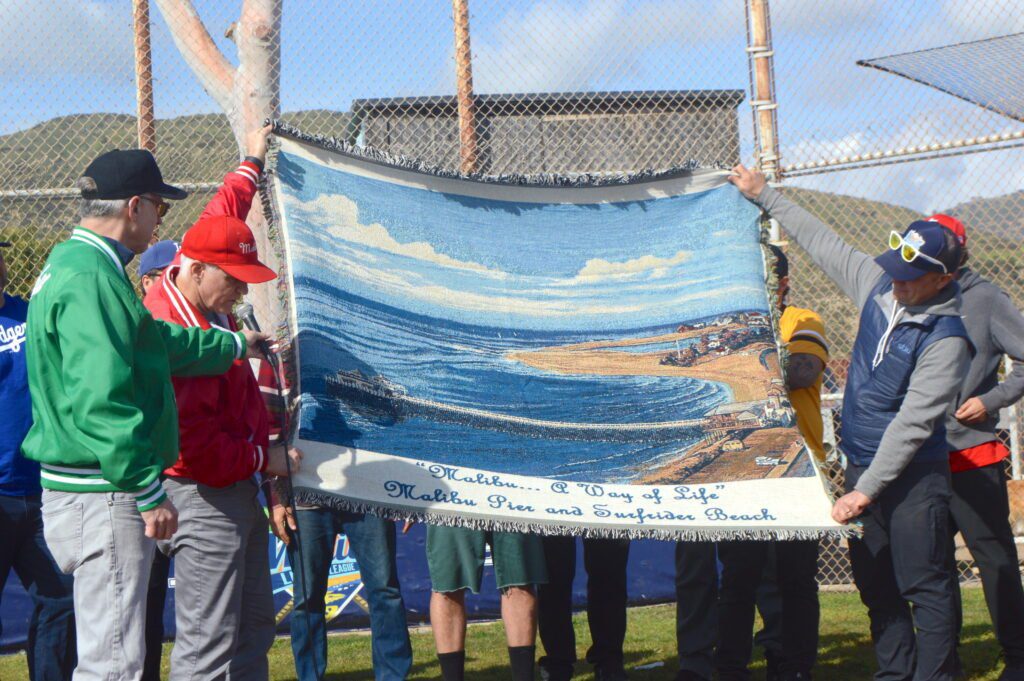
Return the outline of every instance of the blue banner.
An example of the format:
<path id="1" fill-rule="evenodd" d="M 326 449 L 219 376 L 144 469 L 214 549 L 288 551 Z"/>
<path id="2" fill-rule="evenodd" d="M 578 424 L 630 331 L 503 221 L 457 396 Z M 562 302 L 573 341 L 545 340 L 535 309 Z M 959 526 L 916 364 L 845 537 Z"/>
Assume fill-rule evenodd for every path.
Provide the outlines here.
<path id="1" fill-rule="evenodd" d="M 335 550 L 335 558 L 330 571 L 327 610 L 330 628 L 338 630 L 368 627 L 368 612 L 357 563 L 344 536 L 339 534 Z M 628 571 L 628 588 L 631 605 L 674 600 L 673 563 L 673 543 L 643 540 L 632 543 Z M 398 535 L 397 556 L 402 589 L 410 622 L 427 623 L 429 610 L 430 581 L 425 554 L 425 525 L 414 525 L 406 535 Z M 3 628 L 0 638 L 0 651 L 9 652 L 25 647 L 33 603 L 12 571 L 3 590 L 0 612 Z M 272 537 L 270 545 L 270 578 L 273 585 L 279 633 L 288 633 L 291 609 L 291 570 L 282 543 Z M 469 594 L 466 599 L 468 616 L 474 620 L 500 617 L 499 595 L 495 587 L 493 570 L 488 557 L 482 591 L 479 595 Z M 573 589 L 574 607 L 584 607 L 586 600 L 586 578 L 582 556 L 578 554 L 576 578 Z M 165 636 L 170 640 L 174 634 L 173 562 L 164 617 Z"/>

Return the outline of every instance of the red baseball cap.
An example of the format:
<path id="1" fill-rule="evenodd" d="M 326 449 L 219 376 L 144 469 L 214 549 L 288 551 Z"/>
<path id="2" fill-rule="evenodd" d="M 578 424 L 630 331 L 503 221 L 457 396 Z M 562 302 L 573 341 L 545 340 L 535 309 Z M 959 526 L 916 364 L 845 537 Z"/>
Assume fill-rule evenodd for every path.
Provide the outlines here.
<path id="1" fill-rule="evenodd" d="M 961 221 L 951 216 L 943 214 L 936 214 L 926 219 L 931 222 L 936 222 L 954 233 L 961 248 L 965 247 L 967 239 L 965 228 Z"/>
<path id="2" fill-rule="evenodd" d="M 180 250 L 181 254 L 198 262 L 217 266 L 240 281 L 250 284 L 262 283 L 276 279 L 277 274 L 258 260 L 257 248 L 253 234 L 244 221 L 231 216 L 217 216 L 199 220 L 184 234 Z"/>

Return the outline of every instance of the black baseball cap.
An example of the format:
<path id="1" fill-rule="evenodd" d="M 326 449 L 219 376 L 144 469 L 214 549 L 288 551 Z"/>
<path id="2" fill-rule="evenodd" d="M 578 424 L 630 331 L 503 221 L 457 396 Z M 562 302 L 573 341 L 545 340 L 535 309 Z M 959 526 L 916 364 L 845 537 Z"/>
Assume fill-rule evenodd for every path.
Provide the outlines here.
<path id="1" fill-rule="evenodd" d="M 4 248 L 11 247 L 13 243 L 5 241 L 0 241 L 0 248 Z"/>
<path id="2" fill-rule="evenodd" d="M 92 161 L 84 171 L 83 176 L 91 178 L 96 184 L 96 191 L 82 191 L 82 197 L 88 199 L 125 199 L 147 193 L 174 200 L 185 199 L 188 195 L 185 190 L 165 183 L 154 156 L 147 150 L 138 149 L 122 150 L 115 149 L 102 154 Z"/>

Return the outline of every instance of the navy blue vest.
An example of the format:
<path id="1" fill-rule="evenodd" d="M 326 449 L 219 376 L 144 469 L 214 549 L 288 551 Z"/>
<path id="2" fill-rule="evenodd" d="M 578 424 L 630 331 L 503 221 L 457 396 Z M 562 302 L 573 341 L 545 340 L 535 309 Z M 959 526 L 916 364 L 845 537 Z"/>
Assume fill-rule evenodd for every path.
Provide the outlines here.
<path id="1" fill-rule="evenodd" d="M 898 323 L 891 335 L 888 349 L 879 365 L 873 369 L 872 363 L 878 344 L 890 321 L 875 300 L 876 296 L 892 288 L 892 280 L 886 275 L 868 297 L 862 311 L 847 378 L 842 412 L 841 449 L 852 464 L 863 466 L 870 465 L 886 429 L 901 407 L 918 357 L 929 344 L 947 337 L 962 337 L 971 342 L 960 316 L 928 315 L 922 323 L 903 321 Z M 913 462 L 930 462 L 946 460 L 948 456 L 944 419 L 940 419 L 933 433 L 920 447 L 913 458 Z"/>

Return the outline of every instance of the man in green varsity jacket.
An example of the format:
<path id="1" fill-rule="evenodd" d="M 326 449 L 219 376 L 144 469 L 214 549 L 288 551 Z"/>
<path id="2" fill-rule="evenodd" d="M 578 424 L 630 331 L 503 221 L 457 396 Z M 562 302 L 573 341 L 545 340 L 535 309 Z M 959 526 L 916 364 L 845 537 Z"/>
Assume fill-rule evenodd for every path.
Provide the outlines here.
<path id="1" fill-rule="evenodd" d="M 164 493 L 160 475 L 178 456 L 178 421 L 170 375 L 223 374 L 237 358 L 248 357 L 262 333 L 191 329 L 155 320 L 140 302 L 124 267 L 148 246 L 170 205 L 164 199 L 182 199 L 187 193 L 164 183 L 154 157 L 146 150 L 114 150 L 94 159 L 79 182 L 81 223 L 68 240 L 54 248 L 36 282 L 29 305 L 26 344 L 29 387 L 32 399 L 33 424 L 22 446 L 26 457 L 40 462 L 45 541 L 62 571 L 73 575 L 78 661 L 75 677 L 139 680 L 143 665 L 146 591 L 156 539 L 168 539 L 177 529 L 177 511 Z"/>

